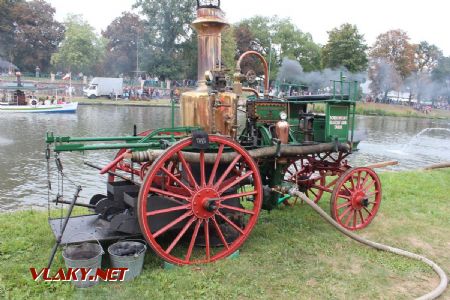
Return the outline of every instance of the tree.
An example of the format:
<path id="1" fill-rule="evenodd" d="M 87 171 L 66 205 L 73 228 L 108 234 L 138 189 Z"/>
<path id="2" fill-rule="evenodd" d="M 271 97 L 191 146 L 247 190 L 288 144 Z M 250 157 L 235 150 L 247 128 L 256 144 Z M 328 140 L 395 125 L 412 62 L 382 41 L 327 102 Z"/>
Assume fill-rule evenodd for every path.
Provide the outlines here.
<path id="1" fill-rule="evenodd" d="M 0 41 L 3 46 L 0 51 L 4 53 L 6 52 L 6 56 L 23 71 L 34 71 L 37 66 L 43 71 L 47 71 L 50 65 L 50 59 L 53 52 L 55 52 L 64 35 L 64 26 L 60 23 L 54 20 L 55 9 L 43 0 L 37 0 L 28 2 L 18 1 L 8 1 L 2 0 L 3 4 L 0 4 L 1 17 L 0 34 Z M 2 32 L 4 28 L 8 32 Z"/>
<path id="2" fill-rule="evenodd" d="M 272 30 L 274 33 L 273 38 L 273 42 L 281 46 L 281 51 L 279 59 L 281 64 L 281 59 L 286 58 L 297 60 L 300 64 L 305 72 L 309 72 L 321 69 L 321 49 L 313 40 L 311 34 L 303 32 L 292 23 L 290 19 L 279 19 L 275 17 L 273 20 Z"/>
<path id="3" fill-rule="evenodd" d="M 365 71 L 367 69 L 368 61 L 366 51 L 368 47 L 365 42 L 364 37 L 358 30 L 356 26 L 348 23 L 344 23 L 339 28 L 335 28 L 328 32 L 329 35 L 327 44 L 322 49 L 322 66 L 325 68 L 330 68 L 334 69 L 343 66 L 348 70 L 353 73 Z"/>
<path id="4" fill-rule="evenodd" d="M 194 18 L 195 14 L 196 5 L 195 1 L 187 0 L 137 0 L 134 7 L 140 9 L 142 13 L 146 18 L 146 23 L 145 28 L 147 33 L 146 40 L 148 47 L 146 54 L 147 60 L 144 62 L 148 71 L 162 78 L 171 77 L 177 78 L 183 71 L 184 64 L 181 59 L 184 51 L 192 45 L 191 42 L 193 32 L 190 25 Z"/>
<path id="5" fill-rule="evenodd" d="M 437 66 L 433 69 L 432 74 L 432 80 L 436 83 L 439 88 L 436 92 L 436 95 L 444 97 L 449 101 L 450 101 L 450 57 L 441 57 L 438 61 Z"/>
<path id="6" fill-rule="evenodd" d="M 140 41 L 143 37 L 144 31 L 144 22 L 140 19 L 138 15 L 128 12 L 124 12 L 121 16 L 113 20 L 111 23 L 102 34 L 107 40 L 105 63 L 105 69 L 109 74 L 113 74 L 116 76 L 122 73 L 126 73 L 130 74 L 131 72 L 139 69 L 137 56 L 144 46 Z"/>
<path id="7" fill-rule="evenodd" d="M 423 96 L 433 97 L 433 93 L 435 88 L 432 84 L 431 74 L 433 70 L 437 65 L 439 60 L 443 55 L 441 50 L 437 46 L 430 44 L 426 41 L 422 41 L 417 45 L 415 45 L 414 60 L 414 70 L 411 76 L 407 79 L 407 83 L 409 87 L 410 92 L 416 95 L 418 102 L 420 102 Z"/>
<path id="8" fill-rule="evenodd" d="M 415 70 L 420 73 L 431 73 L 438 64 L 439 59 L 443 58 L 443 53 L 436 45 L 430 44 L 425 41 L 423 41 L 414 47 L 415 49 L 414 58 Z"/>
<path id="9" fill-rule="evenodd" d="M 393 63 L 384 58 L 376 58 L 372 60 L 369 69 L 369 77 L 371 81 L 370 88 L 375 97 L 378 97 L 381 93 L 384 100 L 386 100 L 388 93 L 392 90 L 398 89 L 401 85 L 401 76 L 396 69 Z"/>
<path id="10" fill-rule="evenodd" d="M 383 59 L 389 62 L 393 65 L 403 80 L 407 78 L 411 74 L 414 69 L 414 46 L 409 43 L 409 38 L 405 31 L 399 30 L 391 30 L 378 36 L 370 52 L 371 59 Z"/>
<path id="11" fill-rule="evenodd" d="M 230 70 L 230 72 L 234 72 L 236 62 L 237 50 L 237 45 L 234 32 L 234 28 L 235 27 L 231 26 L 230 27 L 225 29 L 222 33 L 222 62 L 225 67 L 226 68 Z"/>
<path id="12" fill-rule="evenodd" d="M 16 6 L 15 11 L 17 25 L 16 34 L 15 53 L 14 63 L 23 70 L 28 71 L 34 71 L 37 66 L 43 71 L 47 71 L 50 66 L 51 55 L 56 51 L 59 44 L 62 40 L 64 36 L 64 25 L 54 20 L 55 9 L 43 0 L 36 0 L 35 1 L 25 2 Z"/>
<path id="13" fill-rule="evenodd" d="M 57 52 L 53 54 L 51 60 L 53 65 L 58 68 L 72 72 L 93 73 L 99 73 L 98 67 L 101 65 L 105 52 L 106 41 L 96 35 L 92 27 L 78 15 L 69 15 L 65 22 L 66 30 L 65 37 L 60 46 Z"/>
<path id="14" fill-rule="evenodd" d="M 23 2 L 22 0 L 0 0 L 0 56 L 11 61 L 14 59 L 12 50 L 14 49 L 14 34 L 16 26 L 15 21 L 13 10 L 18 3 Z"/>
<path id="15" fill-rule="evenodd" d="M 239 54 L 249 50 L 254 50 L 259 52 L 265 56 L 268 61 L 272 56 L 271 67 L 271 79 L 276 78 L 277 71 L 284 57 L 299 61 L 304 71 L 320 70 L 320 47 L 314 43 L 310 34 L 303 32 L 294 25 L 290 19 L 281 19 L 277 17 L 265 17 L 257 16 L 242 21 L 236 26 L 235 35 Z M 258 61 L 249 59 L 243 62 L 243 71 L 247 68 L 251 68 L 258 72 L 262 71 Z"/>

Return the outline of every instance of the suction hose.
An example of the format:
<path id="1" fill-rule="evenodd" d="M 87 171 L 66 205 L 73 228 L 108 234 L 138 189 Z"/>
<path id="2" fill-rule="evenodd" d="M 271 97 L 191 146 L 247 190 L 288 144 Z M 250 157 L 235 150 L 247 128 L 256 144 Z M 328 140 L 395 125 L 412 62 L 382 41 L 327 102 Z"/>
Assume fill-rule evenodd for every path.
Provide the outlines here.
<path id="1" fill-rule="evenodd" d="M 426 257 L 400 249 L 371 241 L 361 237 L 341 226 L 331 217 L 315 203 L 311 200 L 303 193 L 294 188 L 294 189 L 289 190 L 289 194 L 300 198 L 310 206 L 324 219 L 342 233 L 354 240 L 358 242 L 366 245 L 375 249 L 393 253 L 399 255 L 421 261 L 428 265 L 437 273 L 440 278 L 440 283 L 434 290 L 416 299 L 425 300 L 434 299 L 440 296 L 445 290 L 448 283 L 448 279 L 445 273 L 440 266 Z"/>

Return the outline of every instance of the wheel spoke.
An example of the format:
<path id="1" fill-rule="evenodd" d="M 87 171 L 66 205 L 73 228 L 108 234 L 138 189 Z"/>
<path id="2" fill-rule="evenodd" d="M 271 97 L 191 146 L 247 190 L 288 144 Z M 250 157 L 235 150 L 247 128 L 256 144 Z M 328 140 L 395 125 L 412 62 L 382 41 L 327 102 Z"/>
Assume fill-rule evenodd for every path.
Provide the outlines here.
<path id="1" fill-rule="evenodd" d="M 367 191 L 375 184 L 375 180 L 373 180 L 365 187 L 363 187 L 363 190 Z"/>
<path id="2" fill-rule="evenodd" d="M 361 173 L 363 172 L 358 172 L 356 186 L 356 188 L 359 188 L 361 180 Z"/>
<path id="3" fill-rule="evenodd" d="M 186 255 L 185 260 L 187 262 L 191 261 L 190 260 L 190 256 L 191 258 L 193 248 L 196 240 L 196 238 L 198 234 L 199 228 L 202 222 L 202 220 L 201 219 L 197 219 L 197 222 L 192 236 L 191 239 Z"/>
<path id="4" fill-rule="evenodd" d="M 200 153 L 199 157 L 200 171 L 200 181 L 201 181 L 200 185 L 203 187 L 205 187 L 206 186 L 205 171 L 204 150 L 201 150 Z"/>
<path id="5" fill-rule="evenodd" d="M 224 201 L 230 199 L 238 198 L 257 194 L 257 191 L 247 191 L 249 192 L 244 192 L 240 193 L 227 195 L 223 196 L 220 197 L 220 201 Z"/>
<path id="6" fill-rule="evenodd" d="M 206 259 L 208 263 L 210 260 L 210 249 L 209 232 L 209 219 L 206 219 L 204 222 L 204 227 L 205 241 L 205 245 Z"/>
<path id="7" fill-rule="evenodd" d="M 377 194 L 378 193 L 380 192 L 378 190 L 374 190 L 376 191 L 366 194 L 367 197 L 370 197 Z"/>
<path id="8" fill-rule="evenodd" d="M 153 187 L 152 187 L 148 190 L 151 192 L 162 195 L 175 198 L 181 199 L 189 202 L 191 201 L 189 197 L 178 194 L 173 193 L 168 191 L 163 190 Z"/>
<path id="9" fill-rule="evenodd" d="M 174 220 L 168 224 L 163 227 L 153 234 L 154 238 L 156 238 L 167 231 L 168 230 L 188 217 L 192 215 L 192 211 L 187 211 L 187 212 Z"/>
<path id="10" fill-rule="evenodd" d="M 351 197 L 349 196 L 344 195 L 340 194 L 337 194 L 337 197 L 343 198 L 349 200 L 351 200 Z"/>
<path id="11" fill-rule="evenodd" d="M 229 249 L 228 243 L 225 238 L 218 224 L 216 218 L 215 220 L 215 216 L 214 216 L 211 218 L 212 220 L 217 233 L 223 244 L 226 249 Z"/>
<path id="12" fill-rule="evenodd" d="M 357 223 L 357 220 L 356 222 L 357 216 L 356 211 L 354 211 L 353 218 L 353 227 L 356 227 Z"/>
<path id="13" fill-rule="evenodd" d="M 191 204 L 184 204 L 186 205 L 182 205 L 168 208 L 151 211 L 146 213 L 147 218 L 149 216 L 172 212 L 176 211 L 189 209 L 191 206 Z"/>
<path id="14" fill-rule="evenodd" d="M 188 176 L 188 180 L 190 181 L 191 185 L 197 189 L 198 189 L 198 185 L 193 175 L 191 170 L 184 157 L 181 151 L 180 151 L 178 152 L 177 153 L 178 157 L 182 164 L 183 168 L 186 172 Z"/>
<path id="15" fill-rule="evenodd" d="M 215 190 L 216 188 L 217 190 L 222 183 L 224 179 L 228 176 L 232 169 L 236 166 L 237 162 L 241 159 L 242 155 L 238 154 L 233 160 L 225 171 L 219 179 L 214 186 Z"/>
<path id="16" fill-rule="evenodd" d="M 343 217 L 349 212 L 353 209 L 352 208 L 350 205 L 339 217 L 339 220 L 342 221 Z"/>
<path id="17" fill-rule="evenodd" d="M 162 167 L 161 170 L 165 173 L 173 180 L 179 185 L 185 189 L 192 195 L 193 193 L 192 189 L 191 189 L 188 187 L 180 180 L 173 174 L 168 170 L 164 167 Z"/>
<path id="18" fill-rule="evenodd" d="M 368 216 L 370 216 L 374 215 L 365 207 L 362 208 L 370 215 Z"/>
<path id="19" fill-rule="evenodd" d="M 361 210 L 357 211 L 359 212 L 359 215 L 361 220 L 361 224 L 364 224 L 364 218 Z"/>
<path id="20" fill-rule="evenodd" d="M 366 174 L 360 187 L 363 187 L 366 183 L 368 179 L 369 175 L 369 174 L 366 170 Z"/>
<path id="21" fill-rule="evenodd" d="M 351 212 L 348 216 L 345 222 L 345 226 L 347 227 L 349 223 L 349 222 L 352 218 L 353 214 L 354 216 L 355 211 L 353 210 L 351 210 Z"/>
<path id="22" fill-rule="evenodd" d="M 210 179 L 209 177 L 208 185 L 210 186 L 213 184 L 216 174 L 222 155 L 224 147 L 224 144 L 220 144 L 214 165 L 212 170 L 210 174 Z"/>
<path id="23" fill-rule="evenodd" d="M 166 253 L 169 254 L 173 249 L 186 232 L 194 221 L 196 220 L 196 217 L 194 215 L 185 225 L 172 242 L 166 250 Z"/>
<path id="24" fill-rule="evenodd" d="M 244 235 L 244 231 L 238 226 L 228 218 L 224 215 L 221 212 L 217 211 L 217 215 L 219 216 L 230 225 L 237 231 L 241 234 Z"/>
<path id="25" fill-rule="evenodd" d="M 221 188 L 218 192 L 220 194 L 232 187 L 239 183 L 240 182 L 253 174 L 253 171 L 249 171 L 244 175 L 242 176 L 237 178 L 230 183 L 226 185 L 227 186 Z"/>
<path id="26" fill-rule="evenodd" d="M 220 206 L 220 208 L 223 208 L 235 211 L 241 212 L 247 214 L 254 215 L 254 212 L 249 210 L 246 210 L 242 208 L 226 205 L 221 203 Z"/>
<path id="27" fill-rule="evenodd" d="M 336 210 L 338 210 L 344 207 L 346 207 L 352 204 L 350 203 L 352 202 L 348 201 L 347 202 L 336 207 Z"/>

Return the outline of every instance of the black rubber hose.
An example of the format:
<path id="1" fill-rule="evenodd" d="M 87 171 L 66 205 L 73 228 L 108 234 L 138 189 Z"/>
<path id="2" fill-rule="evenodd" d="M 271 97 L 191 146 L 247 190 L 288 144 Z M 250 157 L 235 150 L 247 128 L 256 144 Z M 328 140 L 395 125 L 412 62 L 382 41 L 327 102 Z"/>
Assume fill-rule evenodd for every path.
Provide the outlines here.
<path id="1" fill-rule="evenodd" d="M 373 248 L 384 251 L 389 252 L 406 257 L 421 261 L 428 265 L 437 273 L 440 278 L 440 283 L 434 290 L 416 299 L 424 300 L 435 299 L 441 295 L 446 289 L 448 282 L 447 276 L 441 267 L 426 257 L 397 248 L 374 242 L 361 237 L 350 231 L 340 225 L 314 202 L 308 198 L 305 194 L 300 192 L 296 189 L 289 190 L 289 194 L 300 198 L 310 206 L 324 219 L 345 235 L 361 243 Z"/>

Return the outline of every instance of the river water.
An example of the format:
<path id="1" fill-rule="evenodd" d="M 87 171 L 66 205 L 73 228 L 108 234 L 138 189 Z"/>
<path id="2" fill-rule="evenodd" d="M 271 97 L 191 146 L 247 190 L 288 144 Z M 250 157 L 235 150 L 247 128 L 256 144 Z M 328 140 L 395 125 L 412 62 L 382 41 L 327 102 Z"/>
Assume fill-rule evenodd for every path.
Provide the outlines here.
<path id="1" fill-rule="evenodd" d="M 80 106 L 77 114 L 0 114 L 0 211 L 47 206 L 47 175 L 44 154 L 45 145 L 44 140 L 46 131 L 52 131 L 61 136 L 106 136 L 131 135 L 134 123 L 140 131 L 170 126 L 170 108 L 164 107 L 86 106 Z M 357 116 L 357 137 L 363 139 L 359 146 L 360 150 L 351 155 L 350 163 L 355 166 L 388 160 L 398 160 L 400 164 L 389 169 L 414 169 L 433 163 L 450 161 L 450 121 L 405 118 Z M 98 171 L 83 165 L 84 160 L 103 166 L 113 158 L 115 151 L 91 152 L 83 153 L 65 153 L 61 154 L 65 174 L 73 181 L 83 187 L 80 198 L 82 202 L 87 202 L 93 193 L 104 192 L 106 177 L 98 174 Z M 68 201 L 74 189 L 72 184 L 66 180 L 64 195 Z M 56 175 L 51 178 L 53 183 L 52 196 L 57 192 Z M 54 163 L 50 165 L 52 174 L 56 174 Z M 426 130 L 426 128 L 442 128 L 437 130 Z M 180 120 L 177 112 L 176 123 Z"/>

